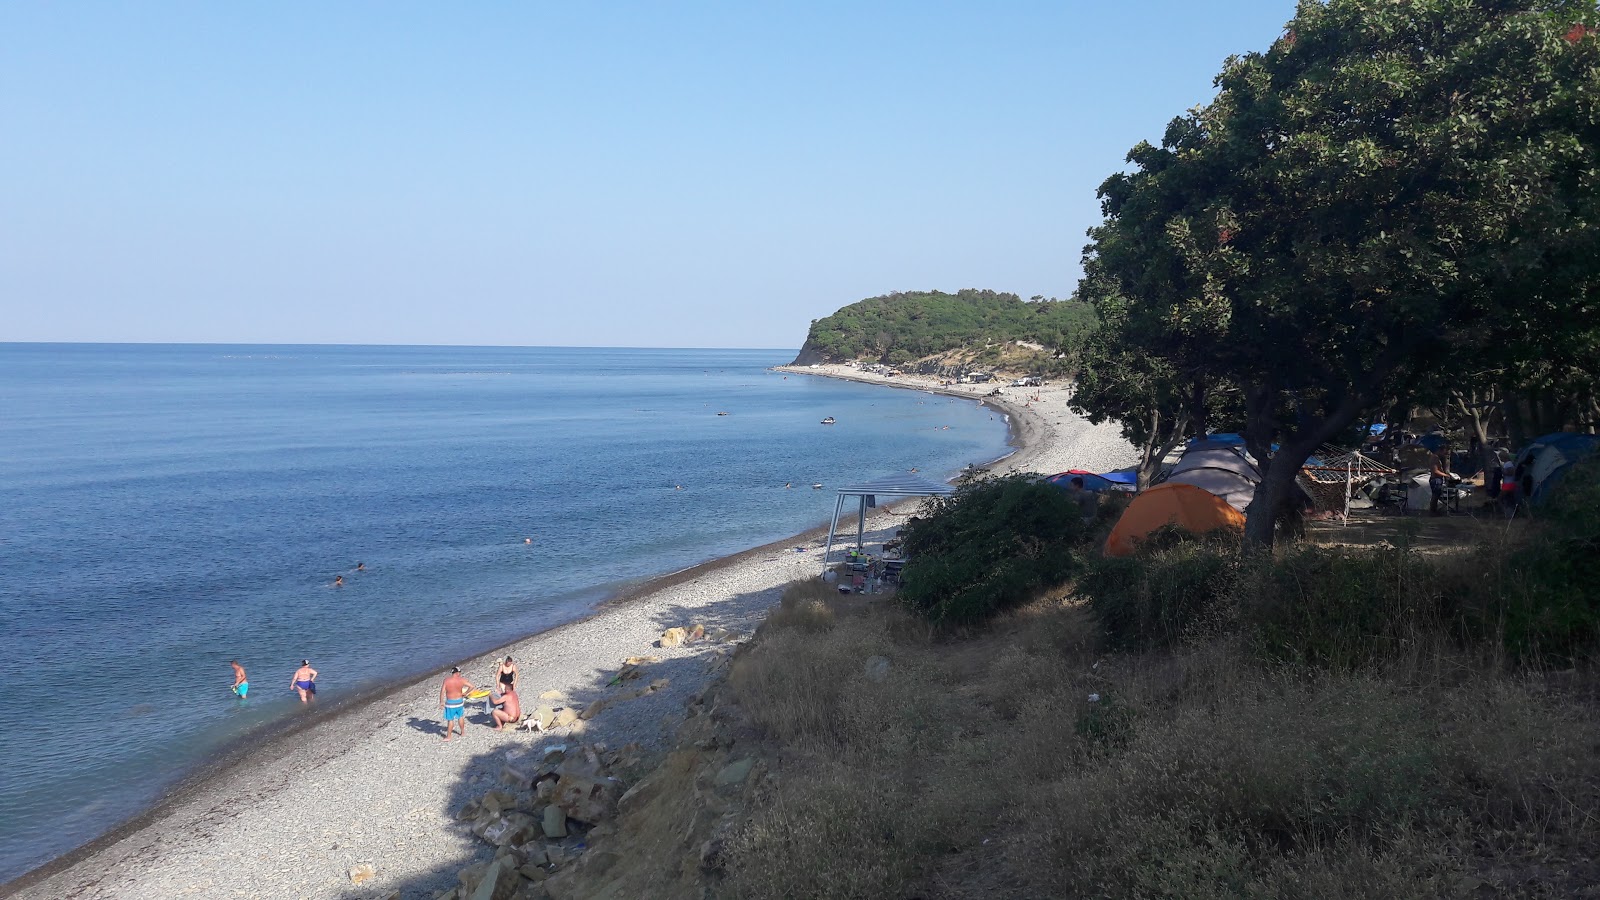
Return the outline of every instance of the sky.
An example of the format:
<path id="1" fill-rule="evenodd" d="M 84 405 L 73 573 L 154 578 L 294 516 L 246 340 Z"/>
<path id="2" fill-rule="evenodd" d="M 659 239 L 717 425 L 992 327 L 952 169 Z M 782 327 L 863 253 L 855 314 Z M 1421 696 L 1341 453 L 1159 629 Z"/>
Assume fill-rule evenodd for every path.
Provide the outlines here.
<path id="1" fill-rule="evenodd" d="M 811 321 L 857 300 L 894 291 L 980 288 L 1065 298 L 1077 283 L 1086 230 L 1101 221 L 1096 189 L 1141 139 L 1158 143 L 1168 120 L 1214 96 L 1213 79 L 1227 56 L 1266 48 L 1293 14 L 1293 0 L 1061 2 L 476 3 L 46 3 L 0 0 L 0 341 L 412 344 L 798 348 Z"/>

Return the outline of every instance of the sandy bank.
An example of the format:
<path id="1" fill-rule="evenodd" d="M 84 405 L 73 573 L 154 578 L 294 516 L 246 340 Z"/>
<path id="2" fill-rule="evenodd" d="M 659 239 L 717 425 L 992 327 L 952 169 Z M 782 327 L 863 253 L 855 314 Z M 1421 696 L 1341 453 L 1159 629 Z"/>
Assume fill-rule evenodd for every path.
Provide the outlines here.
<path id="1" fill-rule="evenodd" d="M 437 697 L 439 674 L 418 680 L 263 747 L 238 766 L 187 791 L 173 802 L 55 866 L 7 885 L 4 892 L 21 897 L 385 897 L 403 887 L 406 896 L 429 896 L 453 883 L 457 869 L 489 853 L 451 817 L 463 801 L 492 786 L 507 750 L 572 740 L 572 733 L 493 732 L 475 712 L 465 740 L 443 743 Z M 545 702 L 577 708 L 617 692 L 605 684 L 629 655 L 657 655 L 648 677 L 670 680 L 662 691 L 611 707 L 582 726 L 581 740 L 660 747 L 681 716 L 685 700 L 699 692 L 710 678 L 706 656 L 717 648 L 703 644 L 664 650 L 652 645 L 664 628 L 698 622 L 750 633 L 789 581 L 818 574 L 823 534 L 816 531 L 658 579 L 581 621 L 545 632 L 464 664 L 465 671 L 477 684 L 489 684 L 496 658 L 507 651 L 519 661 L 525 711 Z M 1078 466 L 1103 470 L 1131 463 L 1134 451 L 1110 429 L 1092 426 L 1066 411 L 1067 386 L 1053 385 L 1037 389 L 1009 389 L 993 406 L 1011 417 L 1016 452 L 994 469 L 1054 472 Z M 841 367 L 785 371 L 932 390 L 935 383 L 878 379 Z M 879 510 L 869 518 L 870 541 L 888 538 L 912 508 Z M 346 873 L 359 862 L 374 865 L 379 877 L 357 888 Z M 939 392 L 977 399 L 992 386 L 956 386 Z M 564 700 L 538 701 L 544 691 L 558 691 Z"/>

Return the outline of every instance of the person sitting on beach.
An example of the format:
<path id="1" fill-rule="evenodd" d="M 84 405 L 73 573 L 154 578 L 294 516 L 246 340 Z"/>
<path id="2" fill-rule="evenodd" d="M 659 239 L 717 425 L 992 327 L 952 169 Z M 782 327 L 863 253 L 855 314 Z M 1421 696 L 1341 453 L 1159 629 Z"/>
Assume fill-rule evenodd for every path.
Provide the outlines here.
<path id="1" fill-rule="evenodd" d="M 292 677 L 291 682 L 292 689 L 298 692 L 302 703 L 307 703 L 316 694 L 316 680 L 318 673 L 310 664 L 308 660 L 304 660 Z"/>
<path id="2" fill-rule="evenodd" d="M 497 682 L 501 685 L 503 690 L 509 691 L 514 689 L 518 672 L 518 668 L 511 656 L 507 655 L 500 663 L 497 669 Z"/>
<path id="3" fill-rule="evenodd" d="M 237 696 L 242 699 L 246 697 L 249 686 L 245 669 L 235 660 L 230 660 L 230 664 L 234 672 L 235 680 L 232 689 Z"/>
<path id="4" fill-rule="evenodd" d="M 502 693 L 490 696 L 490 702 L 493 707 L 491 714 L 495 723 L 494 730 L 503 731 L 505 725 L 514 725 L 520 721 L 522 716 L 519 698 L 514 688 L 508 686 Z"/>
<path id="5" fill-rule="evenodd" d="M 476 688 L 462 675 L 459 667 L 452 667 L 451 672 L 445 679 L 441 687 L 440 696 L 440 705 L 446 725 L 446 733 L 443 740 L 450 742 L 452 731 L 459 725 L 460 735 L 464 738 L 466 721 L 465 716 L 465 695 Z"/>

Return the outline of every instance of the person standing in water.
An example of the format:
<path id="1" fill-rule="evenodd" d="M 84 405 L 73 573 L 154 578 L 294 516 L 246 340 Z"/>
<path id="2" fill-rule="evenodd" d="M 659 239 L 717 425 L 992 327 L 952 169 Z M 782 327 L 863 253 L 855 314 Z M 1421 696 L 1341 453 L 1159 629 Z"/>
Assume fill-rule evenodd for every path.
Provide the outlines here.
<path id="1" fill-rule="evenodd" d="M 452 667 L 450 674 L 445 678 L 440 691 L 440 705 L 446 725 L 446 733 L 443 739 L 450 742 L 452 731 L 459 724 L 460 735 L 464 738 L 465 728 L 465 695 L 475 688 L 462 674 L 459 667 Z"/>
<path id="2" fill-rule="evenodd" d="M 249 686 L 246 671 L 242 665 L 235 659 L 230 661 L 235 677 L 233 687 L 233 691 L 240 699 L 244 699 L 247 694 Z"/>
<path id="3" fill-rule="evenodd" d="M 307 703 L 316 694 L 316 680 L 318 673 L 310 664 L 308 660 L 303 660 L 301 665 L 294 674 L 291 680 L 291 686 L 299 695 L 302 703 Z"/>

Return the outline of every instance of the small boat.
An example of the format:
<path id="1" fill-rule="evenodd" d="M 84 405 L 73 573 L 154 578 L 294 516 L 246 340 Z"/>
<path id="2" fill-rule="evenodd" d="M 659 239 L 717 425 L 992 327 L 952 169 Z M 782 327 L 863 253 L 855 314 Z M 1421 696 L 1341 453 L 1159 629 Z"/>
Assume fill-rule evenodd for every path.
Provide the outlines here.
<path id="1" fill-rule="evenodd" d="M 821 420 L 821 424 L 826 425 L 831 425 L 835 424 L 835 420 L 833 416 L 829 416 Z"/>
<path id="2" fill-rule="evenodd" d="M 814 483 L 811 485 L 812 489 L 819 490 L 823 488 L 823 483 Z"/>
<path id="3" fill-rule="evenodd" d="M 720 411 L 715 414 L 718 416 L 725 416 L 729 415 L 729 413 L 725 411 Z"/>

